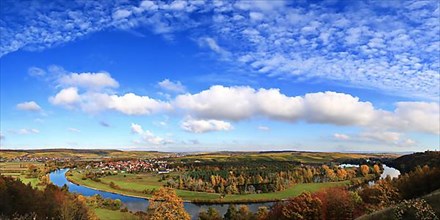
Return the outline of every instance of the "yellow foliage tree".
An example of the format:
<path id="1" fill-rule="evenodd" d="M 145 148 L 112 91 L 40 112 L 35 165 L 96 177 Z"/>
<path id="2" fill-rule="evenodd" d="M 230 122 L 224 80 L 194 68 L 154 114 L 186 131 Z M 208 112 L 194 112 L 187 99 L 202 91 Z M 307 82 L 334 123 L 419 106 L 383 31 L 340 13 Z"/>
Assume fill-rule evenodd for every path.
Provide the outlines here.
<path id="1" fill-rule="evenodd" d="M 367 176 L 370 170 L 371 169 L 367 166 L 369 165 L 361 165 L 360 168 L 361 172 L 363 176 Z"/>
<path id="2" fill-rule="evenodd" d="M 375 173 L 379 175 L 381 171 L 380 168 L 376 163 L 373 167 Z"/>
<path id="3" fill-rule="evenodd" d="M 190 216 L 185 210 L 183 204 L 183 200 L 179 197 L 178 197 L 174 189 L 163 187 L 156 191 L 153 195 L 149 202 L 150 202 L 149 206 L 147 210 L 147 219 L 156 220 L 190 220 Z"/>

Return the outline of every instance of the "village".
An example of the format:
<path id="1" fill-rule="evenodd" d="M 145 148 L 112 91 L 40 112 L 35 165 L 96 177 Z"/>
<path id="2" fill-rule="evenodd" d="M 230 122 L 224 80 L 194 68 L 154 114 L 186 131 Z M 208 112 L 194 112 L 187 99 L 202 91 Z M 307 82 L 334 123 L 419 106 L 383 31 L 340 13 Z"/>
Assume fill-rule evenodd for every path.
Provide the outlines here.
<path id="1" fill-rule="evenodd" d="M 109 161 L 102 161 L 91 164 L 86 166 L 86 169 L 97 169 L 98 173 L 100 171 L 102 172 L 111 171 L 114 173 L 132 173 L 151 172 L 155 172 L 159 174 L 166 174 L 173 171 L 175 169 L 170 168 L 170 164 L 175 163 L 157 159 L 149 159 L 147 160 L 131 160 Z"/>

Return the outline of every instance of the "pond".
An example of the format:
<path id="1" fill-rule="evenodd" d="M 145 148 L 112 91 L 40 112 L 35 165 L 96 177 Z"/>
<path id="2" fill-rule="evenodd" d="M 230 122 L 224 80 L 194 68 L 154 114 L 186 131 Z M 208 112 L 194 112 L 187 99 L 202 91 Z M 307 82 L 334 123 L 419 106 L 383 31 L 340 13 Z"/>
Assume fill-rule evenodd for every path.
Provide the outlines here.
<path id="1" fill-rule="evenodd" d="M 70 169 L 61 169 L 50 173 L 50 179 L 52 183 L 56 185 L 62 187 L 65 183 L 68 187 L 70 192 L 81 194 L 85 196 L 92 196 L 96 194 L 100 195 L 104 198 L 117 199 L 121 200 L 127 208 L 131 211 L 145 211 L 149 204 L 148 200 L 146 199 L 112 193 L 102 191 L 93 189 L 83 186 L 75 184 L 67 180 L 65 174 Z M 210 207 L 217 209 L 222 216 L 225 214 L 228 208 L 229 204 L 209 204 L 207 205 L 197 204 L 189 202 L 185 202 L 184 206 L 187 212 L 191 215 L 193 219 L 198 219 L 198 213 L 202 210 L 206 210 Z M 260 206 L 264 206 L 271 207 L 274 203 L 272 202 L 267 202 L 263 203 L 252 203 L 246 204 L 252 212 L 256 212 Z"/>

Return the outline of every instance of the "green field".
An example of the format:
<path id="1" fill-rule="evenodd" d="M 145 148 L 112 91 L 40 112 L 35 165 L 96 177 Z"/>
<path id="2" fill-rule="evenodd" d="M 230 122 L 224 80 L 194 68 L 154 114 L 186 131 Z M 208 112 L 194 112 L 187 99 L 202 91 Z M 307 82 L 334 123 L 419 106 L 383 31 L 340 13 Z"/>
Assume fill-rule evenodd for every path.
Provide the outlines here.
<path id="1" fill-rule="evenodd" d="M 10 176 L 15 178 L 19 178 L 22 182 L 26 184 L 30 183 L 33 187 L 37 187 L 37 186 L 40 181 L 38 178 L 30 178 L 26 177 L 25 173 L 28 168 L 28 166 L 33 165 L 37 166 L 37 167 L 41 168 L 45 167 L 43 163 L 35 162 L 1 162 L 0 165 L 0 174 L 6 176 Z"/>
<path id="2" fill-rule="evenodd" d="M 112 210 L 99 208 L 95 208 L 94 211 L 98 218 L 102 220 L 135 220 L 139 219 L 138 217 L 131 213 L 127 212 L 122 212 L 118 210 Z"/>
<path id="3" fill-rule="evenodd" d="M 74 176 L 67 176 L 69 180 L 78 184 L 105 191 L 146 198 L 150 197 L 150 195 L 141 192 L 145 189 L 156 189 L 162 186 L 162 183 L 158 181 L 161 176 L 154 174 L 126 174 L 125 178 L 123 173 L 111 176 L 108 176 L 101 178 L 101 182 L 96 182 L 90 179 L 82 180 L 82 174 L 75 170 L 73 170 L 68 172 Z M 305 191 L 314 192 L 325 188 L 346 185 L 350 182 L 348 181 L 342 181 L 344 182 L 311 183 L 297 184 L 285 190 L 277 192 L 257 194 L 227 195 L 222 199 L 220 194 L 214 193 L 198 192 L 186 190 L 176 190 L 177 194 L 183 199 L 187 201 L 220 202 L 226 203 L 231 202 L 262 201 L 271 201 L 280 200 L 299 195 L 300 194 Z M 114 189 L 109 186 L 109 182 L 113 182 L 121 188 L 119 189 Z"/>

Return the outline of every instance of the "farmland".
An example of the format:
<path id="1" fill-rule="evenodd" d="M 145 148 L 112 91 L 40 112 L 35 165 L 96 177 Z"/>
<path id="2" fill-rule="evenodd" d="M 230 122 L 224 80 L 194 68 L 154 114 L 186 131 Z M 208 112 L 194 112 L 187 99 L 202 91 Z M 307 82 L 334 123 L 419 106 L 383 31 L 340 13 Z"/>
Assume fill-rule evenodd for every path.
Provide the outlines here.
<path id="1" fill-rule="evenodd" d="M 0 165 L 0 174 L 5 176 L 9 176 L 20 179 L 23 183 L 27 184 L 29 183 L 34 187 L 36 187 L 40 182 L 39 178 L 35 177 L 30 177 L 28 174 L 28 168 L 32 165 L 36 167 L 38 169 L 43 169 L 44 167 L 44 163 L 36 162 L 1 162 Z"/>

